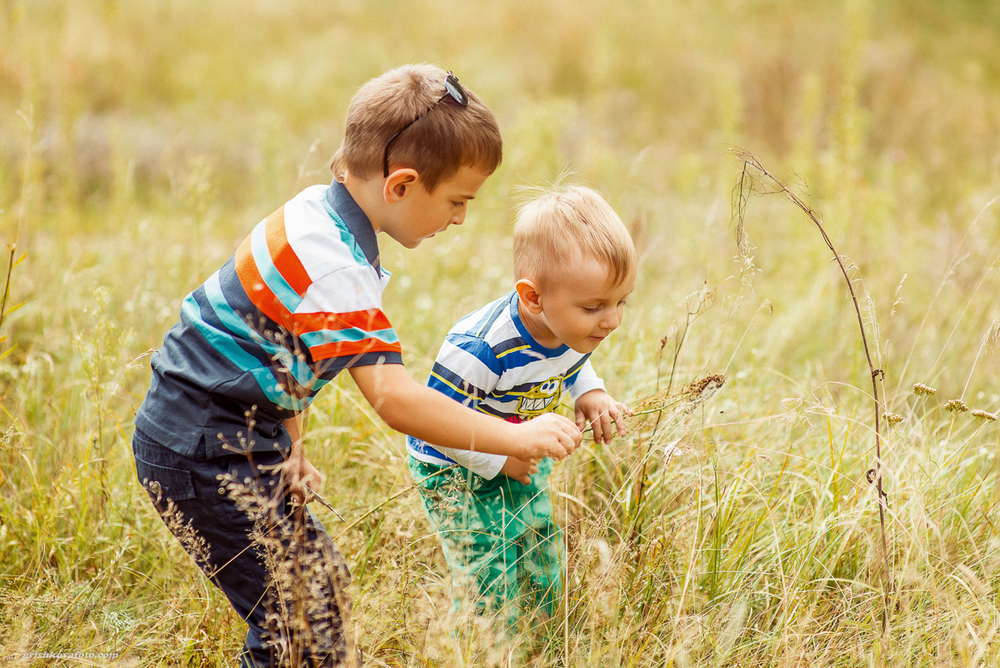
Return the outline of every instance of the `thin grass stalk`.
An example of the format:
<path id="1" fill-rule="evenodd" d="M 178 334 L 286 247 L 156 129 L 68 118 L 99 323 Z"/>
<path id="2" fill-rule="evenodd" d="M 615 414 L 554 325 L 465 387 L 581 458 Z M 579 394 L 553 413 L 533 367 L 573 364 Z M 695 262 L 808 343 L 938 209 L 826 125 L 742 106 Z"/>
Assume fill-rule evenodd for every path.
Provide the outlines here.
<path id="1" fill-rule="evenodd" d="M 32 162 L 34 151 L 34 111 L 32 106 L 28 105 L 27 111 L 18 111 L 17 115 L 23 120 L 27 127 L 28 137 L 21 173 L 21 187 L 16 208 L 15 219 L 15 226 L 12 240 L 8 245 L 9 252 L 8 265 L 2 299 L 0 303 L 0 342 L 3 341 L 3 327 L 10 291 L 11 278 L 14 267 L 24 258 L 15 261 L 17 245 L 20 234 L 20 230 L 28 214 L 31 187 L 32 183 Z"/>
<path id="2" fill-rule="evenodd" d="M 969 372 L 964 386 L 962 392 L 958 398 L 964 400 L 976 368 L 984 352 L 991 340 L 1000 339 L 1000 317 L 993 319 L 988 330 L 983 336 Z M 977 287 L 976 292 L 985 280 L 985 274 L 983 279 Z"/>
<path id="3" fill-rule="evenodd" d="M 422 483 L 431 478 L 442 475 L 458 467 L 458 465 L 453 464 L 427 476 L 415 482 L 385 499 L 371 508 L 349 525 L 345 527 L 338 536 L 336 540 L 340 540 L 349 531 L 358 525 L 370 516 L 410 491 L 419 487 Z"/>
<path id="4" fill-rule="evenodd" d="M 9 250 L 8 267 L 6 274 L 4 289 L 2 299 L 0 302 L 0 341 L 2 341 L 2 336 L 4 320 L 6 313 L 6 306 L 10 291 L 11 276 L 15 265 L 16 241 L 8 246 Z"/>
<path id="5" fill-rule="evenodd" d="M 569 599 L 569 556 L 570 552 L 569 535 L 570 526 L 567 526 L 563 533 L 564 548 L 563 569 L 563 652 L 565 665 L 569 665 L 570 660 L 569 649 L 570 646 L 569 641 L 570 634 L 569 629 L 569 616 L 570 612 Z M 568 521 L 569 515 L 568 504 L 569 502 L 568 497 L 564 496 L 564 514 Z"/>
<path id="6" fill-rule="evenodd" d="M 673 383 L 676 371 L 681 350 L 685 341 L 687 333 L 691 323 L 692 315 L 689 311 L 686 316 L 684 327 L 676 337 L 674 347 L 673 357 L 670 372 L 668 378 L 668 383 L 667 388 L 668 394 L 672 389 Z M 659 385 L 659 378 L 657 382 L 657 388 Z"/>
<path id="7" fill-rule="evenodd" d="M 637 415 L 652 413 L 657 413 L 657 417 L 652 431 L 647 439 L 644 447 L 641 433 L 639 436 L 638 449 L 641 453 L 641 459 L 642 465 L 634 485 L 630 536 L 629 541 L 633 551 L 638 551 L 639 547 L 640 537 L 643 527 L 641 512 L 646 499 L 646 484 L 649 459 L 655 436 L 661 422 L 666 406 L 662 405 L 653 410 L 632 414 Z"/>
<path id="8" fill-rule="evenodd" d="M 880 382 L 884 383 L 884 370 L 875 367 L 866 335 L 861 307 L 848 271 L 840 255 L 837 251 L 816 213 L 783 182 L 768 171 L 754 154 L 744 150 L 734 149 L 734 154 L 744 162 L 734 194 L 737 244 L 744 250 L 747 241 L 744 229 L 746 210 L 750 196 L 754 194 L 782 194 L 804 213 L 817 228 L 834 257 L 845 279 L 857 316 L 863 347 L 871 378 L 874 409 L 874 424 L 876 459 L 874 466 L 866 472 L 867 482 L 876 486 L 878 500 L 880 533 L 882 553 L 882 572 L 880 578 L 883 582 L 882 633 L 886 635 L 888 627 L 889 593 L 883 584 L 890 579 L 890 568 L 885 525 L 885 517 L 888 505 L 888 496 L 883 487 L 883 465 L 882 452 Z M 755 188 L 755 172 L 768 184 L 768 189 L 762 190 Z"/>
<path id="9" fill-rule="evenodd" d="M 664 350 L 669 339 L 669 335 L 664 335 L 661 339 L 657 355 L 656 368 L 657 373 L 656 376 L 656 381 L 654 389 L 654 394 L 659 394 L 660 388 L 660 382 L 662 377 L 661 368 L 661 364 Z"/>
<path id="10" fill-rule="evenodd" d="M 714 462 L 712 471 L 713 479 L 713 490 L 715 505 L 715 515 L 712 527 L 713 531 L 710 564 L 709 601 L 714 602 L 716 597 L 720 574 L 721 540 L 723 516 L 722 500 L 720 486 L 718 466 Z"/>
<path id="11" fill-rule="evenodd" d="M 652 430 L 647 439 L 645 449 L 642 448 L 641 435 L 639 446 L 641 453 L 642 467 L 635 484 L 632 526 L 630 533 L 630 543 L 635 550 L 638 545 L 639 535 L 642 529 L 640 512 L 645 499 L 645 485 L 649 456 L 655 437 L 660 426 L 665 408 L 681 401 L 681 397 L 646 410 L 633 413 L 628 417 L 633 417 L 656 412 L 657 416 Z M 699 297 L 698 308 L 691 312 L 689 307 L 683 331 L 677 339 L 673 352 L 673 357 L 667 389 L 667 395 L 671 391 L 678 358 L 692 320 L 703 312 L 706 302 L 703 292 Z M 668 336 L 661 337 L 657 361 L 656 394 L 659 394 L 661 376 L 660 363 L 664 349 L 668 340 Z"/>
<path id="12" fill-rule="evenodd" d="M 663 415 L 664 406 L 658 406 L 651 410 L 633 413 L 632 416 L 655 412 L 658 414 L 652 431 L 644 449 L 640 438 L 639 449 L 641 453 L 640 459 L 642 466 L 638 478 L 635 483 L 633 496 L 634 500 L 630 536 L 630 544 L 633 550 L 637 549 L 641 528 L 639 513 L 644 500 L 645 484 L 648 460 L 653 441 Z M 659 390 L 662 374 L 660 366 L 664 349 L 668 341 L 668 335 L 664 335 L 661 339 L 657 357 L 656 372 L 655 394 L 659 394 Z M 681 338 L 675 346 L 668 391 L 673 379 L 673 375 L 683 338 Z"/>

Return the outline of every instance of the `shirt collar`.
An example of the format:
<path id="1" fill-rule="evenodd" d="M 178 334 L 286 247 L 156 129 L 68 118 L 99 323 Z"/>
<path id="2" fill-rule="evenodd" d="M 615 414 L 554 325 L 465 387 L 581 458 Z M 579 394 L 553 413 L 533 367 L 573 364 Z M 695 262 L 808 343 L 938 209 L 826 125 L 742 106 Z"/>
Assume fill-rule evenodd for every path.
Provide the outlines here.
<path id="1" fill-rule="evenodd" d="M 335 180 L 331 184 L 326 193 L 327 202 L 344 222 L 368 261 L 381 275 L 380 256 L 376 233 L 369 219 L 343 184 Z"/>

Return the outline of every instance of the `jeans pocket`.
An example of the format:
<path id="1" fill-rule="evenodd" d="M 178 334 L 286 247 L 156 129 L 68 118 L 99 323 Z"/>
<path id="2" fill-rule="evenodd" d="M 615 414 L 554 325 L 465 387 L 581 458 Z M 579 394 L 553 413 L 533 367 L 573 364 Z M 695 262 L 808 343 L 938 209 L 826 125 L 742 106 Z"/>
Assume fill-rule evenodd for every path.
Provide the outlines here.
<path id="1" fill-rule="evenodd" d="M 138 478 L 155 504 L 159 506 L 162 501 L 171 500 L 177 502 L 195 498 L 195 490 L 191 472 L 187 470 L 174 468 L 150 463 L 136 456 L 135 459 Z"/>

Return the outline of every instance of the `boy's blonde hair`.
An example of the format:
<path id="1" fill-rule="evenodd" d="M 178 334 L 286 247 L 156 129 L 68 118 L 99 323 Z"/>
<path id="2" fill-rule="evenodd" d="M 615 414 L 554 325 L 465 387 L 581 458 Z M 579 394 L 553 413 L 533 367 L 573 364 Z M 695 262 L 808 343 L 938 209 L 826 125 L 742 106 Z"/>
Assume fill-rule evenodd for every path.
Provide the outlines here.
<path id="1" fill-rule="evenodd" d="M 433 65 L 416 64 L 397 67 L 364 84 L 354 96 L 347 112 L 344 141 L 331 160 L 330 169 L 341 182 L 347 172 L 365 180 L 383 175 L 383 155 L 387 144 L 394 134 L 407 127 L 392 143 L 389 153 L 389 164 L 402 164 L 416 169 L 425 188 L 431 193 L 443 181 L 451 177 L 464 165 L 492 174 L 500 164 L 502 157 L 502 141 L 495 117 L 474 93 L 465 87 L 470 102 L 465 108 L 449 97 L 435 104 L 445 93 L 445 71 Z M 405 127 L 421 114 L 419 121 Z"/>
<path id="2" fill-rule="evenodd" d="M 520 209 L 513 233 L 513 257 L 515 280 L 526 278 L 544 284 L 552 275 L 576 259 L 576 250 L 582 255 L 599 261 L 609 270 L 609 285 L 616 285 L 635 273 L 637 260 L 633 242 L 625 225 L 599 193 L 588 187 L 575 185 L 555 187 L 529 202 Z"/>

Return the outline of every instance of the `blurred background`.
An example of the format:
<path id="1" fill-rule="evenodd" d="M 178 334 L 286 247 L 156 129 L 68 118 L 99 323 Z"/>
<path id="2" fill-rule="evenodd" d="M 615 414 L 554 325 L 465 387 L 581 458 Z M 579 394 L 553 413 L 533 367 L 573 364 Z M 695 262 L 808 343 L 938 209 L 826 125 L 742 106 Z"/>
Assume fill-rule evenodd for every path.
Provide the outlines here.
<path id="1" fill-rule="evenodd" d="M 384 298 L 412 375 L 423 379 L 450 323 L 511 287 L 509 230 L 526 185 L 579 181 L 600 190 L 631 229 L 642 262 L 623 326 L 592 358 L 614 395 L 637 404 L 710 373 L 726 374 L 726 387 L 696 423 L 643 432 L 615 452 L 590 451 L 559 480 L 566 521 L 578 522 L 576 563 L 584 573 L 598 545 L 610 550 L 613 580 L 572 580 L 586 611 L 558 659 L 582 665 L 684 665 L 732 658 L 790 666 L 801 657 L 832 666 L 837 654 L 866 664 L 880 653 L 874 503 L 862 482 L 874 456 L 871 373 L 844 278 L 813 221 L 756 171 L 741 181 L 746 150 L 814 212 L 850 271 L 875 369 L 884 369 L 883 408 L 906 420 L 886 438 L 897 540 L 889 545 L 903 590 L 925 593 L 896 637 L 899 666 L 922 650 L 930 665 L 973 665 L 994 655 L 997 568 L 995 422 L 943 410 L 951 398 L 994 417 L 1000 405 L 996 376 L 1000 323 L 1000 3 L 990 0 L 621 0 L 398 1 L 394 0 L 0 0 L 0 229 L 6 282 L 0 324 L 0 620 L 19 630 L 0 638 L 0 655 L 36 646 L 107 649 L 184 665 L 210 665 L 239 644 L 240 622 L 185 558 L 141 498 L 129 458 L 130 420 L 148 385 L 148 351 L 158 346 L 185 296 L 226 260 L 254 224 L 308 184 L 327 182 L 348 102 L 361 83 L 401 63 L 430 62 L 452 71 L 496 112 L 505 140 L 505 162 L 476 198 L 467 222 L 409 252 L 383 239 L 383 263 L 395 273 Z M 475 651 L 455 649 L 423 624 L 448 606 L 442 564 L 414 502 L 369 512 L 408 484 L 401 438 L 367 415 L 354 388 L 344 381 L 326 393 L 312 416 L 317 464 L 328 473 L 327 495 L 350 517 L 337 538 L 355 571 L 358 632 L 378 665 L 476 665 Z M 734 205 L 743 195 L 746 247 L 738 250 Z M 951 575 L 958 562 L 977 579 L 959 592 Z M 664 439 L 694 454 L 672 463 Z M 938 389 L 930 399 L 912 394 L 914 382 Z M 645 632 L 659 649 L 632 647 Z"/>
<path id="2" fill-rule="evenodd" d="M 329 180 L 326 161 L 339 144 L 346 105 L 359 84 L 400 63 L 432 62 L 452 70 L 496 111 L 507 143 L 504 164 L 474 208 L 457 259 L 449 239 L 424 252 L 453 259 L 458 275 L 472 258 L 476 276 L 494 292 L 507 285 L 507 260 L 479 252 L 507 234 L 518 187 L 566 178 L 599 188 L 631 226 L 646 261 L 631 320 L 645 330 L 663 329 L 673 303 L 707 281 L 727 294 L 735 270 L 730 198 L 742 164 L 728 153 L 733 146 L 751 151 L 774 174 L 806 192 L 841 252 L 857 263 L 883 318 L 902 300 L 884 335 L 908 354 L 932 296 L 948 276 L 941 300 L 962 300 L 994 259 L 997 213 L 976 217 L 1000 186 L 1000 9 L 995 2 L 789 2 L 785 1 L 623 2 L 424 2 L 415 7 L 392 2 L 159 2 L 5 1 L 0 16 L 0 196 L 5 244 L 17 240 L 31 269 L 14 276 L 17 298 L 28 301 L 11 334 L 31 338 L 53 314 L 39 297 L 60 272 L 34 269 L 58 267 L 93 278 L 68 282 L 84 290 L 89 280 L 121 286 L 121 270 L 160 293 L 170 272 L 184 275 L 154 308 L 136 308 L 149 347 L 176 314 L 175 301 L 212 271 L 253 223 L 304 185 Z M 815 321 L 795 338 L 830 330 L 843 300 L 827 249 L 799 211 L 764 199 L 751 203 L 747 225 L 763 297 L 774 303 L 776 319 Z M 455 296 L 434 316 L 448 322 L 481 296 Z M 781 337 L 766 336 L 772 364 L 793 361 Z M 818 346 L 839 346 L 830 338 L 821 343 L 796 340 L 790 349 L 814 358 Z M 987 319 L 966 320 L 969 336 L 980 336 Z M 809 313 L 819 300 L 835 314 Z M 420 291 L 443 294 L 448 287 L 421 285 Z M 938 355 L 945 342 L 924 341 Z M 771 293 L 771 284 L 797 290 Z"/>

